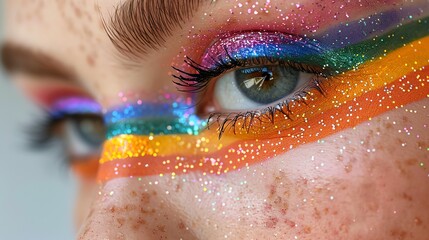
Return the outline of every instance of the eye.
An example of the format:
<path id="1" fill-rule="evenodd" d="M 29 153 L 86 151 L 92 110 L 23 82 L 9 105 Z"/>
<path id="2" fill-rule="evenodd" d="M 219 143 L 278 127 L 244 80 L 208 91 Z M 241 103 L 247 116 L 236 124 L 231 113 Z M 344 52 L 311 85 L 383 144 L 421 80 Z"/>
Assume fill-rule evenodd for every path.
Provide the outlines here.
<path id="1" fill-rule="evenodd" d="M 69 117 L 64 120 L 60 134 L 63 139 L 64 144 L 64 148 L 72 160 L 75 159 L 84 158 L 90 156 L 98 155 L 101 149 L 102 144 L 105 136 L 105 129 L 104 124 L 101 117 L 95 116 L 75 116 L 73 117 Z"/>
<path id="2" fill-rule="evenodd" d="M 316 92 L 324 94 L 323 84 L 333 75 L 340 73 L 344 58 L 339 58 L 334 50 L 316 40 L 280 32 L 251 32 L 227 33 L 221 36 L 209 46 L 198 62 L 186 56 L 184 63 L 188 66 L 186 71 L 173 66 L 178 74 L 173 74 L 174 82 L 181 91 L 197 93 L 197 102 L 196 112 L 199 117 L 207 117 L 207 126 L 216 126 L 220 137 L 227 131 L 236 134 L 239 127 L 240 131 L 249 133 L 256 121 L 260 127 L 267 122 L 273 123 L 275 118 L 292 119 L 294 113 L 291 107 L 297 106 L 308 107 L 306 101 L 315 96 L 320 96 Z"/>
<path id="3" fill-rule="evenodd" d="M 218 78 L 213 88 L 213 99 L 215 111 L 229 110 L 232 111 L 237 110 L 254 109 L 266 105 L 272 104 L 294 94 L 297 90 L 310 81 L 314 74 L 305 73 L 286 65 L 280 64 L 276 65 L 269 65 L 241 68 L 231 71 Z"/>

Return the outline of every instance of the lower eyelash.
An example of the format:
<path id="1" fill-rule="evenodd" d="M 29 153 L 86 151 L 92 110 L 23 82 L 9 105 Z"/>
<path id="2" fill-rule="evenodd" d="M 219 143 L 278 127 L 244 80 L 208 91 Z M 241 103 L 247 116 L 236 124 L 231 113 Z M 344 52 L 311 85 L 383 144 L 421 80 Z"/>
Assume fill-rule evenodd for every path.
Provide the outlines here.
<path id="1" fill-rule="evenodd" d="M 216 124 L 219 131 L 219 140 L 225 132 L 232 130 L 235 135 L 237 128 L 236 124 L 240 121 L 242 124 L 240 128 L 249 133 L 255 122 L 264 123 L 269 123 L 274 124 L 274 117 L 276 113 L 282 114 L 292 121 L 293 121 L 293 113 L 290 108 L 290 104 L 293 102 L 307 104 L 308 97 L 311 97 L 310 91 L 315 90 L 325 97 L 326 95 L 324 88 L 322 86 L 322 81 L 327 79 L 324 77 L 320 76 L 313 79 L 311 83 L 295 93 L 293 97 L 286 99 L 274 106 L 269 106 L 263 109 L 244 112 L 216 113 L 211 113 L 207 120 L 207 128 L 209 129 Z"/>

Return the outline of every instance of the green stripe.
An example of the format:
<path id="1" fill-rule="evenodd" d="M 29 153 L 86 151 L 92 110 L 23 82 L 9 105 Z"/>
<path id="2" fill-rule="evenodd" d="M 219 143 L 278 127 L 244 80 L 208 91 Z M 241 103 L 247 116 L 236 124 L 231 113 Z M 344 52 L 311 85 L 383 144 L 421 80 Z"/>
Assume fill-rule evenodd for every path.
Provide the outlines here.
<path id="1" fill-rule="evenodd" d="M 381 36 L 377 37 L 343 48 L 330 51 L 326 53 L 323 57 L 325 60 L 325 65 L 328 69 L 332 69 L 338 73 L 344 71 L 353 69 L 363 63 L 367 61 L 375 59 L 403 46 L 415 40 L 429 35 L 429 17 L 414 21 L 405 25 L 398 27 L 391 31 Z"/>
<path id="2" fill-rule="evenodd" d="M 106 138 L 110 139 L 116 136 L 124 134 L 143 135 L 157 135 L 180 134 L 197 135 L 200 131 L 202 127 L 206 126 L 206 121 L 199 122 L 195 122 L 193 126 L 189 124 L 189 119 L 167 118 L 145 118 L 143 119 L 129 119 L 111 124 L 108 124 L 106 134 Z"/>

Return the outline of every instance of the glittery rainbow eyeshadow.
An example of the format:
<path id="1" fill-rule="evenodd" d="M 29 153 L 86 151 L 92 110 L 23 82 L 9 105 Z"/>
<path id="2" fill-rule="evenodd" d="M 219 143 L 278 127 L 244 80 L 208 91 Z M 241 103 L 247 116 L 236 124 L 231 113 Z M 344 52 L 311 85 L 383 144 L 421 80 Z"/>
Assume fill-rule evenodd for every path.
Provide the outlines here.
<path id="1" fill-rule="evenodd" d="M 80 97 L 70 97 L 68 98 L 60 99 L 52 104 L 49 110 L 50 114 L 53 118 L 59 118 L 65 115 L 69 114 L 97 114 L 101 115 L 102 111 L 101 106 L 93 100 L 88 98 Z"/>
<path id="2" fill-rule="evenodd" d="M 338 59 L 330 58 L 322 58 L 323 54 L 329 50 L 327 47 L 322 45 L 317 41 L 291 35 L 284 34 L 279 32 L 249 32 L 232 35 L 228 34 L 221 38 L 207 50 L 206 54 L 202 58 L 202 65 L 209 69 L 216 68 L 217 62 L 228 62 L 232 59 L 237 61 L 264 57 L 269 59 L 273 62 L 277 60 L 287 61 L 291 61 L 309 64 L 316 64 L 323 66 L 337 65 L 339 63 L 333 63 Z"/>
<path id="3" fill-rule="evenodd" d="M 328 77 L 321 84 L 322 92 L 314 90 L 309 92 L 305 99 L 290 102 L 287 107 L 291 115 L 284 115 L 279 111 L 275 112 L 272 121 L 254 123 L 250 131 L 243 127 L 248 123 L 246 118 L 239 120 L 223 134 L 222 139 L 218 140 L 218 129 L 214 128 L 204 131 L 202 121 L 195 116 L 192 108 L 178 108 L 177 114 L 172 113 L 172 105 L 156 107 L 166 111 L 154 112 L 157 120 L 151 121 L 150 107 L 140 108 L 134 104 L 116 111 L 107 115 L 112 127 L 109 131 L 110 135 L 104 146 L 98 179 L 104 181 L 118 177 L 132 177 L 152 175 L 175 175 L 198 171 L 204 174 L 222 174 L 267 160 L 305 143 L 314 142 L 339 131 L 355 126 L 377 115 L 415 101 L 429 97 L 429 68 L 428 64 L 429 42 L 429 24 L 427 18 L 412 22 L 385 35 L 367 40 L 347 47 L 332 49 L 310 40 L 277 33 L 263 32 L 252 32 L 229 36 L 211 46 L 202 61 L 207 67 L 214 67 L 213 56 L 226 60 L 229 54 L 235 57 L 267 56 L 296 59 L 307 63 L 320 61 L 323 66 L 336 70 L 336 74 Z M 183 121 L 170 133 L 168 126 L 173 130 L 174 121 Z M 163 118 L 169 119 L 159 125 L 150 125 L 157 121 L 162 122 Z M 139 119 L 133 130 L 133 122 L 127 119 Z M 114 125 L 127 120 L 129 125 Z M 193 117 L 198 120 L 191 124 Z"/>

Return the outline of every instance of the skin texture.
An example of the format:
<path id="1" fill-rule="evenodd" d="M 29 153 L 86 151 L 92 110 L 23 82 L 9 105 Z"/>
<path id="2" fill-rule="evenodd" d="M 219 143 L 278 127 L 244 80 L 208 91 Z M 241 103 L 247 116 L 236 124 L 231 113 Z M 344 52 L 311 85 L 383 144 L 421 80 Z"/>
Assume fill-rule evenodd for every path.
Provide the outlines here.
<path id="1" fill-rule="evenodd" d="M 204 176 L 198 173 L 182 175 L 175 178 L 152 176 L 137 179 L 121 178 L 111 180 L 99 187 L 95 182 L 82 180 L 77 206 L 76 221 L 78 239 L 326 239 L 426 239 L 429 226 L 429 172 L 428 99 L 424 99 L 375 117 L 353 128 L 347 129 L 313 143 L 306 144 L 259 164 L 220 176 Z M 117 96 L 119 92 L 138 91 L 143 99 L 154 99 L 161 89 L 165 92 L 175 92 L 176 88 L 170 81 L 171 64 L 178 65 L 183 54 L 180 50 L 190 48 L 192 40 L 186 35 L 206 28 L 209 18 L 199 21 L 206 11 L 202 10 L 180 29 L 175 31 L 163 46 L 138 59 L 139 64 L 131 63 L 119 55 L 103 28 L 101 16 L 109 16 L 118 1 L 75 1 L 9 0 L 7 4 L 6 19 L 7 41 L 27 47 L 53 56 L 74 72 L 77 77 L 75 81 L 64 81 L 54 78 L 45 78 L 38 82 L 33 80 L 40 77 L 23 74 L 13 75 L 17 83 L 31 98 L 37 98 L 34 93 L 56 84 L 65 85 L 95 99 L 106 109 L 122 101 Z M 275 21 L 269 28 L 284 28 L 277 14 L 270 14 L 260 19 L 256 16 L 236 14 L 223 29 L 238 29 L 238 22 L 255 17 L 261 23 Z M 238 2 L 227 2 L 217 4 L 212 11 L 217 20 L 211 22 L 213 30 L 231 16 L 224 10 L 236 6 Z M 378 10 L 373 6 L 366 6 L 350 13 L 354 19 Z M 212 39 L 208 33 L 189 55 L 198 54 Z M 299 16 L 285 27 L 294 33 L 302 33 Z M 325 28 L 315 20 L 321 13 L 315 13 L 306 23 L 316 29 Z M 278 7 L 284 9 L 285 14 L 294 9 L 282 1 L 272 1 Z M 338 21 L 327 13 L 328 21 Z M 301 1 L 305 6 L 311 6 L 311 2 Z M 242 28 L 252 28 L 249 24 Z"/>

